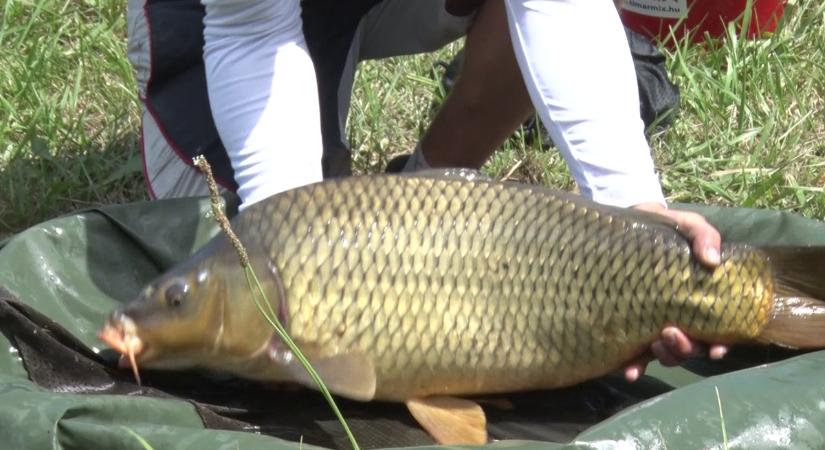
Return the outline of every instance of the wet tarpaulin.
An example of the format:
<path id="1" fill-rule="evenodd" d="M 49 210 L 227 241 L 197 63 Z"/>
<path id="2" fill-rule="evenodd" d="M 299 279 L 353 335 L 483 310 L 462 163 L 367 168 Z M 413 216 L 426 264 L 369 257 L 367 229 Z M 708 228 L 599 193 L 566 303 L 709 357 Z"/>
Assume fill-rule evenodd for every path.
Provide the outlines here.
<path id="1" fill-rule="evenodd" d="M 6 241 L 0 249 L 0 423 L 0 441 L 3 449 L 142 449 L 141 438 L 156 449 L 266 449 L 311 446 L 347 448 L 347 441 L 318 393 L 288 386 L 255 383 L 208 372 L 146 372 L 144 386 L 136 386 L 129 372 L 116 368 L 116 354 L 105 349 L 95 336 L 106 316 L 121 303 L 131 300 L 146 282 L 193 252 L 217 232 L 205 201 L 188 199 L 114 206 L 74 214 L 40 224 Z M 730 448 L 825 448 L 825 352 L 794 354 L 773 349 L 737 349 L 722 363 L 690 361 L 689 370 L 654 367 L 640 383 L 627 384 L 616 374 L 567 389 L 487 397 L 483 401 L 495 446 L 529 450 L 571 448 L 720 448 L 725 441 Z M 784 212 L 680 205 L 706 214 L 728 240 L 767 244 L 825 245 L 825 224 Z M 362 446 L 372 448 L 430 445 L 429 437 L 418 428 L 400 404 L 342 402 L 342 408 Z"/>

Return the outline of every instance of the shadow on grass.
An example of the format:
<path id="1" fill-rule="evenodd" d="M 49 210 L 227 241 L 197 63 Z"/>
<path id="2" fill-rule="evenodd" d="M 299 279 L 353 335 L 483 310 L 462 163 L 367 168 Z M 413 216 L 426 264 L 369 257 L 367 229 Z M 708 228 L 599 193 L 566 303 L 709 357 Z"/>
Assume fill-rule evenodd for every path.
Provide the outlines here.
<path id="1" fill-rule="evenodd" d="M 62 145 L 37 137 L 32 138 L 21 146 L 30 150 L 12 155 L 4 162 L 0 173 L 0 240 L 33 225 L 76 210 L 108 204 L 148 199 L 144 188 L 137 133 L 136 129 L 118 134 L 103 144 L 95 146 Z"/>

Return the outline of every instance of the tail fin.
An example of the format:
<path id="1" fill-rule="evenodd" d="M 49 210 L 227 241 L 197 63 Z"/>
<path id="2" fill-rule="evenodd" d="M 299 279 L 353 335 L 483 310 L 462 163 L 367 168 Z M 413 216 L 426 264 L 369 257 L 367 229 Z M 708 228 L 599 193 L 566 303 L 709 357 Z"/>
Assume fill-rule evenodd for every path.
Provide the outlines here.
<path id="1" fill-rule="evenodd" d="M 774 273 L 776 288 L 772 318 L 758 338 L 762 342 L 792 348 L 802 349 L 825 348 L 825 247 L 774 247 L 761 249 L 767 254 Z"/>

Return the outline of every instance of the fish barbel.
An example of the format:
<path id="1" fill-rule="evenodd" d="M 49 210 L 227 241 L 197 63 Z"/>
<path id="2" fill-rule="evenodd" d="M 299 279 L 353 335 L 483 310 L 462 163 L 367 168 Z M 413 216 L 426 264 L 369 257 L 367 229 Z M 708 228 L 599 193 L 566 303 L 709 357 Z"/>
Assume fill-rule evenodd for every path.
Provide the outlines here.
<path id="1" fill-rule="evenodd" d="M 674 324 L 696 339 L 727 344 L 754 341 L 804 348 L 825 346 L 825 251 L 821 248 L 756 248 L 745 245 L 723 245 L 721 265 L 710 270 L 692 257 L 689 242 L 668 220 L 652 214 L 599 205 L 582 198 L 543 187 L 489 180 L 474 172 L 453 170 L 417 175 L 377 175 L 332 180 L 288 191 L 248 207 L 232 222 L 271 301 L 272 308 L 333 393 L 358 400 L 408 401 L 442 396 L 481 394 L 567 386 L 612 372 L 644 352 L 666 326 Z M 100 337 L 143 367 L 168 368 L 200 366 L 261 380 L 295 381 L 313 386 L 304 370 L 258 310 L 237 257 L 227 238 L 221 234 L 190 258 L 149 284 L 136 300 L 113 313 Z"/>

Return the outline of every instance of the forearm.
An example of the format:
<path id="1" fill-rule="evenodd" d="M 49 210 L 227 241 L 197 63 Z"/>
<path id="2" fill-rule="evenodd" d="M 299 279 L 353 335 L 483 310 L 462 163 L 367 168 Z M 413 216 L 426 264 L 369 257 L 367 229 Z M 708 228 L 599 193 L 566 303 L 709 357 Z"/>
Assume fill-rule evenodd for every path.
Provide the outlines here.
<path id="1" fill-rule="evenodd" d="M 529 95 L 554 142 L 562 153 L 583 194 L 599 202 L 619 206 L 628 206 L 649 202 L 664 203 L 661 187 L 655 171 L 639 110 L 638 89 L 629 48 L 613 2 L 608 0 L 506 0 L 509 27 L 517 60 L 521 69 Z"/>
<path id="2" fill-rule="evenodd" d="M 203 0 L 206 7 L 204 57 L 211 108 L 217 128 L 234 170 L 243 207 L 281 191 L 322 180 L 321 158 L 322 150 L 317 90 L 313 65 L 304 42 L 298 0 L 255 0 L 225 1 Z"/>

